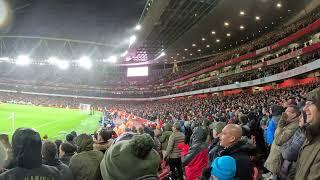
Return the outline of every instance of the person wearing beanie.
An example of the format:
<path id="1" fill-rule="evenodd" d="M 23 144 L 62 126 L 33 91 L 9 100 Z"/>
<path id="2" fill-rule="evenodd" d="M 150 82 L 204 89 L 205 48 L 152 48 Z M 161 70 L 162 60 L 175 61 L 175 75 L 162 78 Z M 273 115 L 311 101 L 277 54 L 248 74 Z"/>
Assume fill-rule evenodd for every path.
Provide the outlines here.
<path id="1" fill-rule="evenodd" d="M 64 164 L 69 165 L 71 157 L 75 154 L 76 151 L 76 147 L 73 145 L 67 142 L 60 144 L 59 153 L 60 160 L 64 163 Z"/>
<path id="2" fill-rule="evenodd" d="M 43 179 L 58 180 L 62 179 L 61 174 L 57 168 L 45 165 L 42 164 L 42 158 L 41 151 L 42 143 L 41 138 L 39 133 L 32 129 L 26 128 L 18 128 L 14 133 L 12 139 L 13 159 L 15 167 L 1 174 L 0 175 L 0 180 L 37 179 Z"/>
<path id="3" fill-rule="evenodd" d="M 181 151 L 178 147 L 178 144 L 183 143 L 184 143 L 185 137 L 185 136 L 180 130 L 180 123 L 176 122 L 173 126 L 172 129 L 173 133 L 171 134 L 169 138 L 167 147 L 166 152 L 164 155 L 164 159 L 165 159 L 168 161 L 172 174 L 175 179 L 179 179 L 182 180 L 183 178 L 183 174 L 181 158 Z"/>
<path id="4" fill-rule="evenodd" d="M 57 152 L 57 148 L 56 144 L 50 141 L 47 141 L 43 143 L 42 148 L 42 160 L 43 164 L 50 166 L 56 167 L 61 173 L 62 175 L 62 180 L 71 180 L 73 179 L 72 174 L 68 166 L 64 164 L 58 159 Z"/>
<path id="5" fill-rule="evenodd" d="M 74 180 L 84 180 L 88 179 L 93 180 L 99 180 L 101 179 L 101 175 L 99 167 L 101 161 L 103 157 L 103 153 L 100 151 L 93 150 L 93 139 L 90 135 L 86 134 L 80 134 L 80 135 L 76 137 L 75 142 L 77 149 L 77 154 L 74 155 L 70 160 L 69 166 L 73 175 Z"/>
<path id="6" fill-rule="evenodd" d="M 301 149 L 300 148 L 299 158 L 297 164 L 295 176 L 295 180 L 316 179 L 320 179 L 320 175 L 319 171 L 320 167 L 320 113 L 320 88 L 316 88 L 307 94 L 307 100 L 303 109 L 307 116 L 307 124 L 303 127 L 303 131 L 306 135 L 306 139 Z"/>
<path id="7" fill-rule="evenodd" d="M 67 134 L 69 135 L 66 135 L 66 142 L 70 143 L 74 145 L 75 145 L 74 140 L 75 137 L 71 134 Z"/>
<path id="8" fill-rule="evenodd" d="M 211 167 L 211 175 L 212 175 L 214 179 L 221 180 L 231 180 L 235 179 L 236 172 L 237 168 L 236 165 L 236 161 L 233 157 L 229 156 L 222 156 L 217 158 L 212 162 Z"/>
<path id="9" fill-rule="evenodd" d="M 158 153 L 153 149 L 154 145 L 154 142 L 152 138 L 149 134 L 143 134 L 141 135 L 133 135 L 132 139 L 119 141 L 110 147 L 110 149 L 106 152 L 102 161 L 100 165 L 101 173 L 104 180 L 128 180 L 137 179 L 144 176 L 149 175 L 156 176 L 157 174 L 160 162 L 160 157 Z"/>

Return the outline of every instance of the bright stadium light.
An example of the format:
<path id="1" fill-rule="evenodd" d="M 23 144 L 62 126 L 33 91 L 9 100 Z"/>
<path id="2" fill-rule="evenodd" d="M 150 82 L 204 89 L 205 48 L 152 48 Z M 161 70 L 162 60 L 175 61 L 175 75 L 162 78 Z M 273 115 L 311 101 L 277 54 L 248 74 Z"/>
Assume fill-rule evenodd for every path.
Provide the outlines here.
<path id="1" fill-rule="evenodd" d="M 166 55 L 166 53 L 162 51 L 159 56 L 158 56 L 154 59 L 158 59 Z"/>
<path id="2" fill-rule="evenodd" d="M 105 62 L 116 63 L 117 61 L 117 56 L 113 55 L 111 56 L 107 59 L 106 58 Z"/>
<path id="3" fill-rule="evenodd" d="M 30 64 L 31 64 L 32 61 L 30 57 L 26 55 L 19 55 L 16 60 L 15 63 L 18 65 L 22 66 L 26 66 Z"/>
<path id="4" fill-rule="evenodd" d="M 131 46 L 136 40 L 136 36 L 134 35 L 130 37 L 129 40 L 129 46 Z"/>
<path id="5" fill-rule="evenodd" d="M 62 60 L 61 60 L 57 62 L 56 65 L 59 69 L 64 70 L 68 69 L 70 65 L 68 61 Z"/>
<path id="6" fill-rule="evenodd" d="M 9 62 L 10 60 L 10 58 L 8 57 L 0 57 L 0 61 Z"/>
<path id="7" fill-rule="evenodd" d="M 59 61 L 56 57 L 51 57 L 48 59 L 48 63 L 54 65 Z"/>
<path id="8" fill-rule="evenodd" d="M 140 29 L 141 31 L 141 25 L 139 23 L 137 26 L 136 24 L 135 30 L 139 31 Z"/>
<path id="9" fill-rule="evenodd" d="M 81 57 L 78 61 L 79 66 L 83 68 L 88 70 L 89 68 L 90 70 L 92 66 L 92 62 L 90 58 L 86 56 L 82 56 L 84 57 Z"/>
<path id="10" fill-rule="evenodd" d="M 124 57 L 128 54 L 128 53 L 127 49 L 125 52 L 124 52 L 119 56 Z"/>

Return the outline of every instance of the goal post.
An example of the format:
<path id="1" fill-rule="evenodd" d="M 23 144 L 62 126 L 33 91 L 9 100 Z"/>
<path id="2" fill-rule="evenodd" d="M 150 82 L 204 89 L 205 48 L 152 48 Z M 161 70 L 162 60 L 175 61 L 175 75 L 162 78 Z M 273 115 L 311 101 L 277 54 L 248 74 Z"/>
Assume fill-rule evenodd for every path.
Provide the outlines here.
<path id="1" fill-rule="evenodd" d="M 81 110 L 84 112 L 90 113 L 91 109 L 91 104 L 86 104 L 80 103 L 79 108 Z"/>

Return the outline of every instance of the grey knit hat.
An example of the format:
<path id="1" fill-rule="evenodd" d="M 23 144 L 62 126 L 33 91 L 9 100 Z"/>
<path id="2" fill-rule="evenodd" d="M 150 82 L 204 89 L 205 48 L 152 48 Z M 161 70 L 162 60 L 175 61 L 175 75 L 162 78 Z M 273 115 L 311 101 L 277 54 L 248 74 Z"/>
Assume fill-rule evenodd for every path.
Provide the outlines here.
<path id="1" fill-rule="evenodd" d="M 310 101 L 314 103 L 319 111 L 320 111 L 320 88 L 317 88 L 313 90 L 307 94 L 307 101 Z"/>

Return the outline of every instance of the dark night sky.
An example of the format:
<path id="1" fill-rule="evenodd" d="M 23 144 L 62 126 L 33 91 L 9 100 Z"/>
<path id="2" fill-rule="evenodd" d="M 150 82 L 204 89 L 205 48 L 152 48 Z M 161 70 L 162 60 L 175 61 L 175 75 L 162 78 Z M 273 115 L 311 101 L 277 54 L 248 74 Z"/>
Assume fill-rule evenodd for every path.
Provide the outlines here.
<path id="1" fill-rule="evenodd" d="M 146 0 L 28 0 L 16 0 L 20 1 L 16 6 L 15 17 L 11 25 L 7 30 L 7 35 L 41 36 L 50 37 L 72 39 L 92 41 L 111 44 L 116 43 L 123 39 L 132 35 L 132 28 L 137 24 L 144 7 Z M 29 4 L 31 4 L 20 10 L 19 8 Z"/>

